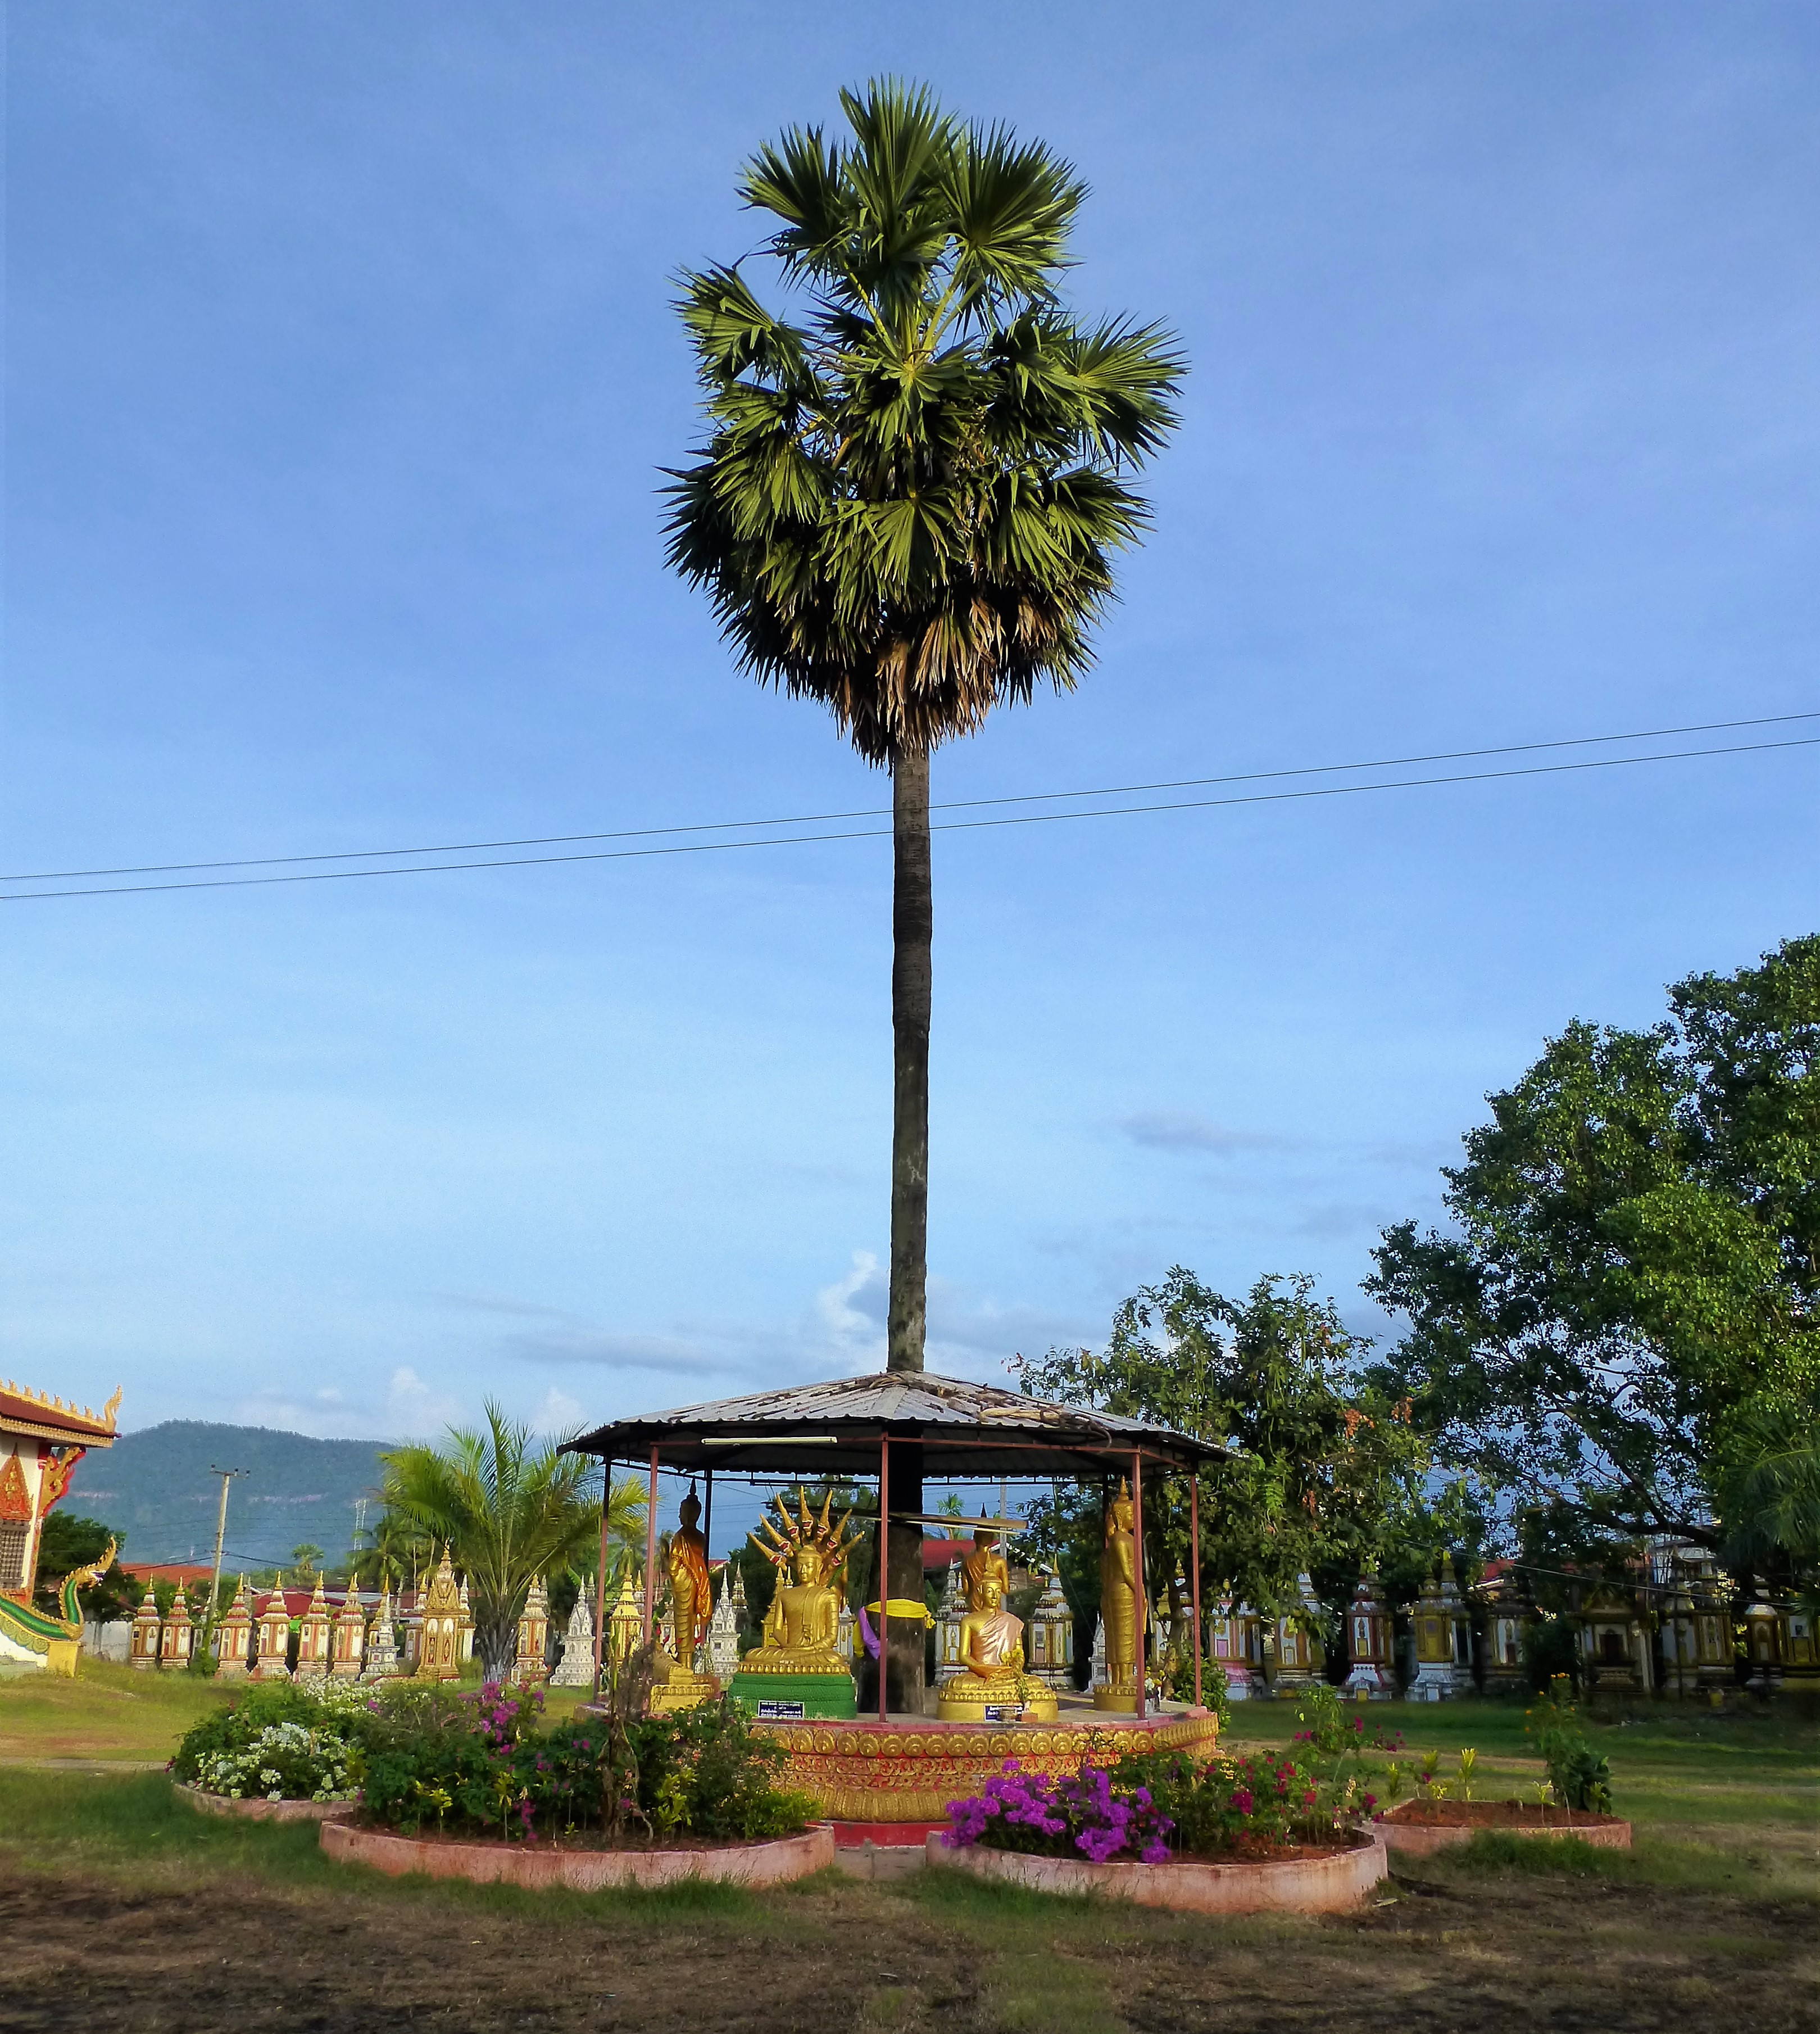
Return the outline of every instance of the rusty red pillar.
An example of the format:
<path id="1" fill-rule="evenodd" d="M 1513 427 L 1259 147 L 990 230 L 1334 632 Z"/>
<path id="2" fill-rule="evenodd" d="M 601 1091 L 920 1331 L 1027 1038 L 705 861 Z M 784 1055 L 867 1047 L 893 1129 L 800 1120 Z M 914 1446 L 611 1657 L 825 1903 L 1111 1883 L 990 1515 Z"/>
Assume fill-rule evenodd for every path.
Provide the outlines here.
<path id="1" fill-rule="evenodd" d="M 603 1638 L 605 1616 L 606 1565 L 609 1532 L 609 1508 L 612 1485 L 611 1463 L 602 1459 L 603 1484 L 598 1559 L 596 1612 L 593 1649 L 594 1679 L 593 1697 L 597 1702 L 600 1697 L 603 1665 Z"/>
<path id="2" fill-rule="evenodd" d="M 889 1434 L 882 1434 L 879 1495 L 878 1560 L 878 1720 L 882 1726 L 888 1723 L 889 1516 Z"/>
<path id="3" fill-rule="evenodd" d="M 1198 1516 L 1198 1465 L 1191 1469 L 1190 1495 L 1191 1540 L 1191 1600 L 1193 1627 L 1194 1699 L 1196 1707 L 1203 1706 L 1202 1664 L 1202 1634 L 1200 1583 L 1200 1549 Z"/>
<path id="4" fill-rule="evenodd" d="M 659 1452 L 655 1445 L 650 1453 L 647 1507 L 646 1556 L 644 1586 L 643 1643 L 649 1647 L 654 1641 L 655 1576 Z"/>
<path id="5" fill-rule="evenodd" d="M 1134 1450 L 1132 1482 L 1133 1519 L 1133 1570 L 1136 1616 L 1134 1620 L 1136 1716 L 1140 1721 L 1146 1717 L 1145 1661 L 1148 1624 L 1148 1602 L 1144 1571 L 1141 1450 Z"/>

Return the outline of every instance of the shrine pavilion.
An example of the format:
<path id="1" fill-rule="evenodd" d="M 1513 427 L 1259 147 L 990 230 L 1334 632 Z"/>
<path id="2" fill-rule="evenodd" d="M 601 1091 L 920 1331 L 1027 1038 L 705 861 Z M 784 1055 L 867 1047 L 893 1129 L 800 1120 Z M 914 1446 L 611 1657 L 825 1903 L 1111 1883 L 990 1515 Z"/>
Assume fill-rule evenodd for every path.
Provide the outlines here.
<path id="1" fill-rule="evenodd" d="M 874 1601 L 863 1608 L 877 1620 L 876 1713 L 813 1709 L 785 1702 L 767 1706 L 758 1725 L 788 1751 L 788 1782 L 819 1798 L 842 1843 L 916 1843 L 945 1820 L 946 1799 L 974 1788 L 1014 1755 L 1059 1772 L 1078 1766 L 1109 1730 L 1141 1733 L 1150 1743 L 1211 1751 L 1218 1723 L 1202 1706 L 1199 1575 L 1193 1576 L 1194 1703 L 1159 1702 L 1148 1693 L 1144 1618 L 1133 1619 L 1135 1654 L 1123 1698 L 1058 1709 L 1045 1684 L 1025 1706 L 987 1706 L 984 1721 L 938 1720 L 924 1713 L 923 1528 L 956 1522 L 923 1513 L 923 1484 L 1061 1479 L 1099 1484 L 1107 1494 L 1109 1544 L 1122 1518 L 1132 1550 L 1134 1602 L 1145 1604 L 1140 1534 L 1129 1535 L 1148 1479 L 1185 1477 L 1197 1531 L 1196 1468 L 1226 1454 L 1223 1446 L 1119 1415 L 1035 1399 L 998 1387 L 918 1372 L 877 1373 L 693 1405 L 604 1425 L 568 1443 L 568 1450 L 598 1457 L 605 1469 L 632 1464 L 649 1477 L 642 1628 L 646 1645 L 657 1642 L 658 1479 L 665 1473 L 702 1484 L 710 1534 L 714 1479 L 798 1477 L 821 1488 L 837 1480 L 876 1485 L 876 1510 L 853 1514 L 863 1526 L 885 1519 L 883 1574 L 874 1549 Z M 1019 1521 L 981 1518 L 975 1541 L 1017 1530 Z M 607 1614 L 603 1590 L 594 1620 L 597 1669 Z M 689 1658 L 679 1644 L 680 1672 L 688 1679 Z"/>
<path id="2" fill-rule="evenodd" d="M 9 1382 L 0 1385 L 0 1661 L 73 1676 L 81 1632 L 75 1589 L 92 1578 L 84 1571 L 66 1579 L 58 1616 L 35 1608 L 33 1595 L 43 1526 L 51 1507 L 62 1496 L 77 1463 L 89 1449 L 111 1447 L 122 1393 L 118 1389 L 99 1413 Z"/>

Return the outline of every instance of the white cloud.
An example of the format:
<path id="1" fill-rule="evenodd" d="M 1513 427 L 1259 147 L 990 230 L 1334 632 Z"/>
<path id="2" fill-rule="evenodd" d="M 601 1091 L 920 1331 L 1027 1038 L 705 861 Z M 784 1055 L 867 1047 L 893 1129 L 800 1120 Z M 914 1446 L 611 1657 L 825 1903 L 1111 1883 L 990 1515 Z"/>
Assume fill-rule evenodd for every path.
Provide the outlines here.
<path id="1" fill-rule="evenodd" d="M 860 1250 L 853 1252 L 851 1269 L 843 1278 L 817 1291 L 813 1316 L 832 1353 L 851 1357 L 855 1368 L 882 1365 L 885 1352 L 885 1328 L 888 1314 L 889 1281 L 884 1268 L 873 1252 Z"/>
<path id="2" fill-rule="evenodd" d="M 549 1387 L 541 1404 L 531 1416 L 533 1430 L 541 1434 L 568 1435 L 583 1424 L 584 1410 L 579 1402 L 552 1386 Z"/>
<path id="3" fill-rule="evenodd" d="M 459 1398 L 436 1390 L 424 1381 L 410 1365 L 400 1365 L 392 1371 L 388 1387 L 386 1412 L 388 1430 L 401 1439 L 428 1438 L 462 1419 L 466 1409 Z"/>

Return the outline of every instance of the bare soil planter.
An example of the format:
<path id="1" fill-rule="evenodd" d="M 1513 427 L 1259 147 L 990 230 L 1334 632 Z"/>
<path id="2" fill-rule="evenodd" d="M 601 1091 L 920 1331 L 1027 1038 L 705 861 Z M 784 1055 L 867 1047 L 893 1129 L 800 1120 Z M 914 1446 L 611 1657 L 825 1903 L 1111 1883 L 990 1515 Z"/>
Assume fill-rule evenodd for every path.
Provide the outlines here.
<path id="1" fill-rule="evenodd" d="M 755 1886 L 779 1884 L 800 1878 L 835 1863 L 833 1826 L 822 1822 L 792 1837 L 751 1843 L 685 1848 L 613 1851 L 413 1837 L 345 1822 L 324 1822 L 320 1839 L 325 1854 L 342 1861 L 361 1864 L 394 1876 L 416 1874 L 484 1883 L 504 1882 L 532 1889 L 560 1887 L 585 1892 L 627 1886 L 654 1886 L 691 1878 Z"/>
<path id="2" fill-rule="evenodd" d="M 175 1791 L 200 1812 L 223 1817 L 281 1822 L 331 1822 L 352 1817 L 358 1810 L 358 1802 L 298 1799 L 272 1800 L 261 1796 L 236 1798 L 209 1793 L 190 1784 L 176 1782 Z"/>
<path id="3" fill-rule="evenodd" d="M 1215 1914 L 1289 1913 L 1315 1914 L 1347 1911 L 1360 1905 L 1389 1869 L 1384 1847 L 1374 1834 L 1361 1833 L 1327 1854 L 1275 1861 L 1226 1863 L 1185 1859 L 1160 1863 L 1105 1863 L 1003 1852 L 979 1844 L 949 1849 L 937 1834 L 927 1839 L 928 1863 L 1043 1892 L 1078 1895 L 1088 1892 L 1176 1911 Z"/>
<path id="4" fill-rule="evenodd" d="M 1440 1799 L 1407 1803 L 1376 1818 L 1374 1827 L 1387 1848 L 1413 1856 L 1427 1855 L 1467 1842 L 1478 1831 L 1489 1829 L 1525 1838 L 1575 1838 L 1596 1848 L 1631 1848 L 1632 1828 L 1628 1822 L 1589 1811 L 1542 1808 L 1512 1800 L 1475 1802 Z"/>

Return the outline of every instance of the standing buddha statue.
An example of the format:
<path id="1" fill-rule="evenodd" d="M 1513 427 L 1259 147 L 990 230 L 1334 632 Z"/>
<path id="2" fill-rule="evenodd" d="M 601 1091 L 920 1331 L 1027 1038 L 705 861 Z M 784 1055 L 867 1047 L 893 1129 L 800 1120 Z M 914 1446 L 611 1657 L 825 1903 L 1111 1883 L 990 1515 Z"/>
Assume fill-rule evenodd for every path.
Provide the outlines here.
<path id="1" fill-rule="evenodd" d="M 712 1590 L 705 1539 L 698 1527 L 702 1508 L 692 1484 L 679 1507 L 679 1526 L 670 1539 L 665 1559 L 676 1653 L 673 1658 L 659 1649 L 658 1675 L 651 1691 L 650 1705 L 653 1712 L 689 1707 L 718 1696 L 720 1686 L 711 1674 L 696 1672 L 693 1665 L 697 1649 L 706 1636 L 712 1612 Z"/>
<path id="2" fill-rule="evenodd" d="M 1118 1495 L 1108 1507 L 1100 1567 L 1100 1617 L 1105 1638 L 1106 1679 L 1094 1691 L 1095 1707 L 1107 1711 L 1136 1712 L 1136 1640 L 1137 1611 L 1133 1515 L 1128 1483 L 1122 1478 Z"/>

